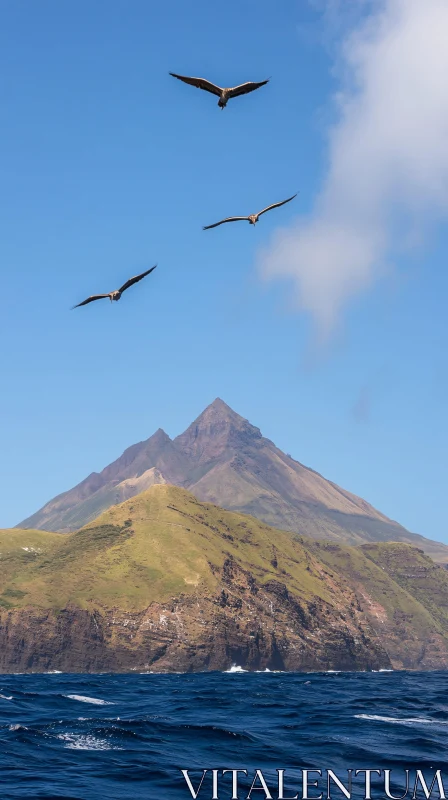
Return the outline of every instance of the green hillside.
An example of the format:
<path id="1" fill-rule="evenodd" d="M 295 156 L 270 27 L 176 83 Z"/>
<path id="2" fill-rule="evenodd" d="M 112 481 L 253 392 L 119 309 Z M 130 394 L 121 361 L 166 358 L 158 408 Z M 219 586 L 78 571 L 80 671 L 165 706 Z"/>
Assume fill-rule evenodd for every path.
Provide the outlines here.
<path id="1" fill-rule="evenodd" d="M 420 550 L 410 545 L 399 543 L 385 543 L 353 547 L 328 543 L 308 542 L 309 549 L 325 564 L 344 578 L 356 594 L 365 614 L 369 617 L 377 631 L 405 664 L 412 662 L 418 664 L 425 655 L 427 647 L 442 639 L 446 641 L 448 633 L 448 575 L 446 569 L 436 564 Z M 431 575 L 431 580 L 425 583 L 425 576 Z"/>
<path id="2" fill-rule="evenodd" d="M 187 491 L 167 484 L 158 484 L 119 505 L 114 506 L 79 531 L 65 535 L 32 530 L 0 530 L 0 669 L 6 671 L 57 669 L 81 671 L 142 669 L 154 664 L 163 671 L 228 668 L 234 660 L 251 668 L 312 669 L 367 669 L 384 667 L 429 669 L 448 668 L 448 573 L 417 548 L 401 543 L 379 543 L 357 547 L 319 541 L 272 528 L 258 520 L 199 501 Z"/>
<path id="3" fill-rule="evenodd" d="M 397 584 L 413 596 L 431 615 L 433 619 L 437 620 L 445 630 L 448 625 L 448 572 L 446 568 L 441 569 L 422 550 L 415 548 L 410 548 L 403 544 L 390 542 L 379 546 L 373 544 L 365 545 L 361 548 L 367 557 L 390 575 Z"/>
<path id="4" fill-rule="evenodd" d="M 33 606 L 59 609 L 72 602 L 83 608 L 104 605 L 136 610 L 144 608 L 153 601 L 163 601 L 177 594 L 209 593 L 218 589 L 219 579 L 213 568 L 221 569 L 229 555 L 241 566 L 250 570 L 261 583 L 282 575 L 291 592 L 305 598 L 316 595 L 329 602 L 331 596 L 320 572 L 310 567 L 310 557 L 305 548 L 284 531 L 276 531 L 255 519 L 207 504 L 202 504 L 186 491 L 169 485 L 157 485 L 121 505 L 113 506 L 93 523 L 77 532 L 66 535 L 28 530 L 0 531 L 0 546 L 2 568 L 0 579 L 0 604 L 5 608 Z"/>

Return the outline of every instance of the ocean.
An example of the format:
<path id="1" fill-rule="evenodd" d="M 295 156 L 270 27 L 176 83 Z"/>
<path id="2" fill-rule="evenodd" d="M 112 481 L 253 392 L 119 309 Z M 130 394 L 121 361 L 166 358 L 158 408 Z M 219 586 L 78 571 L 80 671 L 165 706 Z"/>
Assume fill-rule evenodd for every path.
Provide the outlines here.
<path id="1" fill-rule="evenodd" d="M 232 773 L 222 773 L 223 769 L 244 769 L 248 775 L 238 774 L 237 796 L 245 799 L 255 778 L 251 799 L 267 797 L 256 769 L 260 770 L 272 798 L 302 796 L 303 770 L 320 769 L 323 775 L 309 774 L 309 797 L 327 796 L 326 771 L 333 770 L 347 788 L 348 769 L 390 769 L 395 795 L 402 795 L 406 787 L 404 769 L 410 769 L 411 795 L 417 769 L 421 769 L 429 784 L 438 768 L 448 776 L 448 672 L 419 673 L 395 672 L 363 673 L 245 673 L 236 669 L 229 673 L 84 675 L 66 674 L 0 675 L 0 798 L 47 798 L 53 800 L 149 800 L 188 800 L 193 796 L 181 771 L 186 769 L 194 793 L 206 768 L 198 800 L 212 799 L 214 769 L 219 800 L 232 797 Z M 353 778 L 351 798 L 366 796 L 362 773 Z M 372 779 L 372 800 L 384 796 L 384 778 Z M 345 800 L 344 792 L 332 781 L 331 798 Z M 279 795 L 277 770 L 283 770 L 284 792 Z M 430 797 L 438 797 L 437 786 Z"/>

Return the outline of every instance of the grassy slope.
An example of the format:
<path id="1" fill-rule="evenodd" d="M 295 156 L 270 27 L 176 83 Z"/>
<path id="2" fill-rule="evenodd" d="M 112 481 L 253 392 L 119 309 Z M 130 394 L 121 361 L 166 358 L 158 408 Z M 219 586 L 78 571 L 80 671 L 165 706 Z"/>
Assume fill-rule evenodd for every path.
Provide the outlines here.
<path id="1" fill-rule="evenodd" d="M 361 548 L 367 557 L 391 576 L 396 583 L 420 602 L 440 624 L 448 629 L 448 570 L 435 564 L 427 555 L 417 548 L 410 548 L 400 543 L 388 543 L 380 546 L 372 544 L 365 545 Z"/>
<path id="2" fill-rule="evenodd" d="M 339 609 L 344 601 L 343 588 L 348 586 L 354 590 L 377 631 L 387 633 L 397 651 L 411 647 L 417 659 L 421 643 L 432 637 L 448 633 L 448 574 L 420 551 L 407 545 L 391 543 L 368 545 L 358 548 L 330 543 L 321 543 L 271 528 L 255 519 L 200 502 L 183 489 L 168 485 L 157 485 L 120 505 L 114 506 L 85 528 L 67 535 L 26 530 L 0 531 L 0 607 L 6 609 L 31 607 L 61 609 L 71 603 L 82 608 L 104 608 L 126 610 L 143 610 L 153 601 L 163 602 L 175 596 L 198 593 L 210 596 L 219 590 L 220 578 L 209 565 L 220 567 L 230 555 L 261 583 L 274 579 L 285 584 L 291 593 L 304 600 L 319 597 Z"/>
<path id="3" fill-rule="evenodd" d="M 220 567 L 230 555 L 262 583 L 273 578 L 287 585 L 290 592 L 304 600 L 319 597 L 334 606 L 344 599 L 340 588 L 348 585 L 356 591 L 364 607 L 381 629 L 384 620 L 397 642 L 411 635 L 417 642 L 432 633 L 446 633 L 448 627 L 448 575 L 419 551 L 406 545 L 380 544 L 358 548 L 330 543 L 320 543 L 271 528 L 255 519 L 198 501 L 186 491 L 170 485 L 157 485 L 143 493 L 105 512 L 93 523 L 73 534 L 66 535 L 26 530 L 0 531 L 0 604 L 3 608 L 34 607 L 61 609 L 71 603 L 82 608 L 106 607 L 127 610 L 143 610 L 153 601 L 163 602 L 181 594 L 216 594 L 220 579 L 209 565 Z"/>
<path id="4" fill-rule="evenodd" d="M 418 637 L 425 638 L 429 631 L 446 635 L 448 631 L 448 612 L 443 620 L 440 614 L 434 614 L 437 595 L 431 607 L 432 588 L 428 588 L 424 599 L 423 593 L 417 591 L 414 582 L 397 580 L 401 561 L 405 555 L 408 568 L 415 566 L 422 558 L 431 565 L 434 571 L 434 584 L 437 585 L 437 575 L 440 579 L 445 580 L 445 569 L 437 565 L 417 549 L 406 544 L 390 543 L 353 547 L 328 543 L 317 543 L 311 542 L 310 548 L 314 554 L 332 570 L 344 577 L 360 598 L 364 609 L 382 624 L 392 620 L 401 625 L 402 634 L 406 643 L 406 629 L 409 625 Z M 448 611 L 447 597 L 444 598 L 445 607 Z"/>
<path id="5" fill-rule="evenodd" d="M 310 565 L 311 559 L 305 548 L 284 531 L 275 531 L 257 520 L 201 503 L 186 491 L 172 486 L 157 485 L 126 502 L 108 510 L 93 523 L 75 533 L 64 536 L 37 531 L 19 530 L 0 532 L 0 551 L 3 555 L 0 581 L 0 603 L 5 607 L 32 606 L 62 608 L 70 602 L 83 607 L 95 605 L 131 609 L 144 609 L 152 600 L 163 601 L 175 595 L 217 590 L 218 581 L 208 563 L 221 567 L 229 554 L 262 582 L 273 578 L 282 580 L 292 592 L 304 598 L 316 595 L 328 601 L 331 597 L 322 575 Z M 276 556 L 277 568 L 270 563 Z"/>

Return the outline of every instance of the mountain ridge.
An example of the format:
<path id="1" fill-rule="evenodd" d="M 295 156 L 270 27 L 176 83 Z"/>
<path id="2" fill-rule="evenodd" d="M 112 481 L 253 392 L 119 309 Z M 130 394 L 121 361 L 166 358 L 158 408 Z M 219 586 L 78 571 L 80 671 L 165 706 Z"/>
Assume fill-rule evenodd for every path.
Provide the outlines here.
<path id="1" fill-rule="evenodd" d="M 169 483 L 189 490 L 200 500 L 254 516 L 274 527 L 321 539 L 345 542 L 354 545 L 378 541 L 404 541 L 421 547 L 439 561 L 448 562 L 448 547 L 410 532 L 362 499 L 284 453 L 255 426 L 235 412 L 221 398 L 216 398 L 191 424 L 183 433 L 172 439 L 160 428 L 148 439 L 128 447 L 121 456 L 98 473 L 92 473 L 72 489 L 60 494 L 16 527 L 44 529 L 66 533 L 81 527 L 114 504 L 128 497 L 133 485 L 136 493 L 143 484 L 139 480 L 143 474 L 148 473 L 148 481 Z M 156 470 L 152 476 L 147 472 L 151 469 Z"/>

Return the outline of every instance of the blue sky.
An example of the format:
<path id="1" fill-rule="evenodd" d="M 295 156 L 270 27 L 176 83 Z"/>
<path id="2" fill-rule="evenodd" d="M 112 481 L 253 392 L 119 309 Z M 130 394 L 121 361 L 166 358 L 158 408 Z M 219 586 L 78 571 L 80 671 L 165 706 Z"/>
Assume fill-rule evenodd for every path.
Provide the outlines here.
<path id="1" fill-rule="evenodd" d="M 323 345 L 317 345 L 312 307 L 298 304 L 288 281 L 260 279 L 260 253 L 271 251 L 278 227 L 294 226 L 297 217 L 311 215 L 329 169 L 329 132 L 337 119 L 334 98 L 341 79 L 337 67 L 338 38 L 328 47 L 328 27 L 321 13 L 306 2 L 228 1 L 224 4 L 170 0 L 158 5 L 141 0 L 42 0 L 38 3 L 5 0 L 0 13 L 0 169 L 2 176 L 2 207 L 0 216 L 2 379 L 0 398 L 0 526 L 12 526 L 56 495 L 120 455 L 124 448 L 151 435 L 159 426 L 175 437 L 218 395 L 283 449 L 416 532 L 448 542 L 445 514 L 447 431 L 446 233 L 439 214 L 426 213 L 424 242 L 408 247 L 396 238 L 388 254 L 389 268 L 348 299 Z M 168 71 L 204 76 L 226 85 L 272 77 L 269 85 L 219 111 L 214 97 L 171 79 Z M 158 269 L 117 304 L 99 303 L 70 312 L 70 307 L 91 293 L 108 291 L 157 261 Z M 296 201 L 263 217 L 255 228 L 235 224 L 204 232 L 201 227 L 227 215 L 249 213 L 299 191 Z"/>

